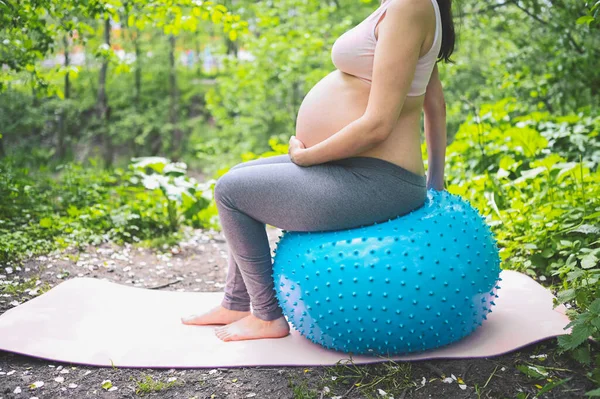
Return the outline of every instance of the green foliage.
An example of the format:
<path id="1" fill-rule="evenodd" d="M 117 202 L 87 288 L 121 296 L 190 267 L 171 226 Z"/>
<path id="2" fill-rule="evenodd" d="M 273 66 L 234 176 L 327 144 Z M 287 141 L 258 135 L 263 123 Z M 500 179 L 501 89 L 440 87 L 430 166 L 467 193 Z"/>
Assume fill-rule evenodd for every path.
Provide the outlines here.
<path id="1" fill-rule="evenodd" d="M 586 24 L 590 27 L 592 24 L 596 25 L 600 24 L 600 0 L 596 0 L 595 2 L 590 2 L 586 14 L 578 18 L 576 22 L 578 24 Z"/>
<path id="2" fill-rule="evenodd" d="M 600 70 L 597 66 L 600 55 L 600 24 L 577 23 L 578 18 L 589 12 L 597 17 L 598 7 L 594 5 L 594 12 L 589 9 L 594 2 L 571 0 L 550 3 L 539 0 L 511 1 L 493 4 L 477 1 L 465 1 L 453 4 L 453 12 L 457 26 L 458 38 L 455 57 L 457 63 L 441 69 L 443 80 L 449 91 L 448 102 L 457 106 L 463 102 L 481 104 L 495 102 L 507 95 L 519 98 L 521 107 L 525 107 L 527 112 L 538 110 L 546 110 L 555 114 L 564 114 L 598 103 L 600 83 Z"/>
<path id="3" fill-rule="evenodd" d="M 248 33 L 247 22 L 241 20 L 240 16 L 230 13 L 225 6 L 209 1 L 199 2 L 191 0 L 182 0 L 175 3 L 169 0 L 107 0 L 73 1 L 52 0 L 48 1 L 32 0 L 2 0 L 0 4 L 0 64 L 5 64 L 10 72 L 28 71 L 33 79 L 33 86 L 39 89 L 48 89 L 48 83 L 36 64 L 54 49 L 58 41 L 77 32 L 83 35 L 83 43 L 90 36 L 95 34 L 96 25 L 95 20 L 109 19 L 120 24 L 122 15 L 126 16 L 125 25 L 141 31 L 147 28 L 158 28 L 168 35 L 177 35 L 184 31 L 196 32 L 202 20 L 208 20 L 213 24 L 221 26 L 231 40 L 235 41 L 239 35 Z M 100 47 L 96 51 L 96 56 L 102 59 L 114 57 L 113 49 Z M 1 70 L 0 77 L 6 76 L 6 70 Z M 0 83 L 0 90 L 4 89 Z"/>
<path id="4" fill-rule="evenodd" d="M 251 13 L 260 17 L 259 26 L 260 36 L 247 38 L 246 45 L 254 59 L 250 61 L 225 58 L 225 72 L 217 78 L 217 83 L 206 95 L 207 106 L 219 128 L 218 134 L 204 145 L 213 147 L 216 154 L 229 154 L 238 158 L 243 153 L 251 151 L 264 152 L 269 138 L 275 138 L 284 141 L 292 135 L 298 108 L 302 99 L 309 89 L 333 69 L 329 51 L 335 38 L 351 27 L 353 22 L 334 7 L 321 2 L 294 0 L 283 0 L 275 3 L 267 2 L 258 2 L 249 6 Z"/>
<path id="5" fill-rule="evenodd" d="M 177 231 L 183 218 L 187 219 L 194 228 L 202 227 L 202 222 L 198 215 L 201 210 L 207 207 L 212 197 L 209 188 L 213 181 L 209 181 L 199 185 L 195 180 L 185 176 L 187 169 L 187 164 L 180 162 L 173 163 L 162 157 L 145 157 L 132 159 L 131 169 L 135 175 L 131 178 L 131 182 L 140 184 L 149 190 L 159 189 L 162 193 L 167 205 L 168 223 L 173 233 Z"/>
<path id="6" fill-rule="evenodd" d="M 117 168 L 111 171 L 88 167 L 73 163 L 61 165 L 56 176 L 42 170 L 33 174 L 28 169 L 19 167 L 10 158 L 0 162 L 0 262 L 15 260 L 69 246 L 81 246 L 88 243 L 97 244 L 107 241 L 121 242 L 136 242 L 171 234 L 181 223 L 198 228 L 214 223 L 210 215 L 203 214 L 212 198 L 210 188 L 213 182 L 209 181 L 203 186 L 184 176 L 185 167 L 163 160 L 141 159 L 128 170 Z M 157 171 L 151 175 L 146 168 Z"/>
<path id="7" fill-rule="evenodd" d="M 477 115 L 464 123 L 447 149 L 448 191 L 464 196 L 485 215 L 497 238 L 504 269 L 518 270 L 551 283 L 559 290 L 555 304 L 570 303 L 575 306 L 567 312 L 574 321 L 572 334 L 559 340 L 562 349 L 569 350 L 581 361 L 589 364 L 589 352 L 584 342 L 588 336 L 600 337 L 598 309 L 600 301 L 594 299 L 600 296 L 600 229 L 597 223 L 600 212 L 600 173 L 598 169 L 599 149 L 597 139 L 600 116 L 579 114 L 560 117 L 538 112 L 523 114 L 514 98 L 509 98 L 497 103 L 483 106 Z"/>
<path id="8" fill-rule="evenodd" d="M 130 380 L 133 380 L 136 384 L 136 389 L 135 394 L 142 396 L 155 392 L 160 392 L 174 386 L 181 385 L 184 383 L 180 382 L 175 379 L 171 381 L 165 382 L 158 380 L 154 380 L 152 376 L 144 373 L 141 379 L 135 379 L 134 377 L 130 377 Z"/>
<path id="9" fill-rule="evenodd" d="M 371 13 L 378 0 L 332 2 L 295 0 L 236 2 L 240 16 L 213 1 L 178 0 L 100 0 L 78 1 L 0 0 L 0 79 L 0 263 L 62 247 L 103 241 L 157 243 L 172 241 L 183 226 L 219 228 L 217 209 L 213 199 L 214 177 L 201 186 L 185 174 L 189 163 L 218 178 L 231 163 L 287 153 L 287 139 L 292 135 L 299 106 L 305 94 L 334 68 L 329 54 L 334 40 Z M 600 1 L 569 0 L 550 3 L 537 0 L 491 4 L 469 0 L 452 4 L 458 36 L 452 64 L 439 64 L 448 113 L 448 135 L 454 139 L 447 149 L 448 191 L 467 197 L 485 216 L 497 235 L 504 267 L 519 270 L 547 284 L 557 292 L 556 304 L 567 304 L 573 332 L 558 339 L 561 346 L 583 363 L 591 363 L 587 336 L 599 337 L 599 281 L 600 151 L 598 106 L 600 95 Z M 200 51 L 208 45 L 225 63 L 213 82 L 200 66 L 190 68 L 177 61 L 184 50 Z M 86 54 L 85 66 L 45 66 L 42 61 L 78 49 Z M 98 169 L 98 149 L 120 159 L 122 168 Z M 110 20 L 113 27 L 109 45 L 104 34 L 104 20 Z M 243 49 L 251 61 L 232 56 Z M 123 49 L 129 57 L 119 58 L 118 49 Z M 105 77 L 100 65 L 109 66 Z M 588 378 L 600 382 L 597 373 Z"/>

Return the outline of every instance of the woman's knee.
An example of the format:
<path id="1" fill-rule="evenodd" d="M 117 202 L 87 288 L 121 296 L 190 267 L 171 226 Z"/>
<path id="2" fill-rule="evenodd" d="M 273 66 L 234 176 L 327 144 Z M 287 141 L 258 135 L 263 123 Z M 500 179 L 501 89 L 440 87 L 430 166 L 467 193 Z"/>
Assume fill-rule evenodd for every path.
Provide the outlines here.
<path id="1" fill-rule="evenodd" d="M 216 181 L 214 189 L 214 198 L 217 203 L 223 203 L 231 206 L 232 204 L 231 200 L 234 192 L 237 186 L 239 189 L 239 181 L 236 173 L 230 169 L 228 172 L 223 175 Z"/>

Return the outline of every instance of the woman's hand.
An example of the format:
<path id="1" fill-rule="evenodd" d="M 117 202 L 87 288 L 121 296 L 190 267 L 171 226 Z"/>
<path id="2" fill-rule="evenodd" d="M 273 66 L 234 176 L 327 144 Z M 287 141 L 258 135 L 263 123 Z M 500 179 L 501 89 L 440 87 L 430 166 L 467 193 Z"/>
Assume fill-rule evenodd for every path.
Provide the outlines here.
<path id="1" fill-rule="evenodd" d="M 437 191 L 443 191 L 445 190 L 444 183 L 444 179 L 442 178 L 438 178 L 430 177 L 428 173 L 427 175 L 426 182 L 426 187 L 429 191 L 429 189 L 433 189 Z"/>
<path id="2" fill-rule="evenodd" d="M 289 142 L 289 147 L 288 152 L 292 161 L 296 164 L 300 166 L 310 166 L 303 158 L 303 154 L 305 153 L 306 149 L 305 145 L 298 139 L 297 139 L 295 135 L 291 135 Z"/>

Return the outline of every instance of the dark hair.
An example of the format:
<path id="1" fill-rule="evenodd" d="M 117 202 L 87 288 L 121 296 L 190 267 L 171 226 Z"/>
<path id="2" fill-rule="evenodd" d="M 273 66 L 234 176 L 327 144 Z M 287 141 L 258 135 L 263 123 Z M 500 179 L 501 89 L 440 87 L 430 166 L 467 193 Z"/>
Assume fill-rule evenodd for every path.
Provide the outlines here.
<path id="1" fill-rule="evenodd" d="M 438 61 L 444 60 L 446 63 L 453 62 L 450 58 L 450 55 L 454 52 L 456 38 L 451 7 L 452 5 L 452 0 L 436 0 L 439 7 L 442 20 L 442 42 L 439 54 L 438 55 Z"/>

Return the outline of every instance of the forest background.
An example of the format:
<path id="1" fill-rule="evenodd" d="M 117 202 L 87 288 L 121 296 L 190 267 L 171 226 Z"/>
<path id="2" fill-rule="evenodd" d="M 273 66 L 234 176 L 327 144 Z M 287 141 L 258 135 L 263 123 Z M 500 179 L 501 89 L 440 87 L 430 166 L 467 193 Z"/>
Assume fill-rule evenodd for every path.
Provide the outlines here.
<path id="1" fill-rule="evenodd" d="M 0 0 L 0 270 L 31 256 L 62 248 L 106 241 L 141 243 L 176 242 L 188 228 L 220 228 L 212 193 L 215 180 L 235 164 L 261 156 L 286 154 L 299 106 L 307 91 L 334 68 L 329 54 L 336 38 L 368 15 L 379 2 L 352 0 L 205 1 L 181 0 Z M 591 368 L 588 377 L 600 386 L 599 358 L 593 358 L 588 335 L 600 339 L 600 170 L 600 2 L 575 0 L 508 0 L 492 2 L 454 0 L 453 9 L 458 38 L 452 64 L 439 64 L 447 107 L 448 135 L 446 188 L 466 198 L 485 216 L 498 238 L 504 268 L 523 271 L 551 289 L 569 309 L 574 333 L 559 338 L 560 347 Z M 17 278 L 3 285 L 26 284 Z"/>

